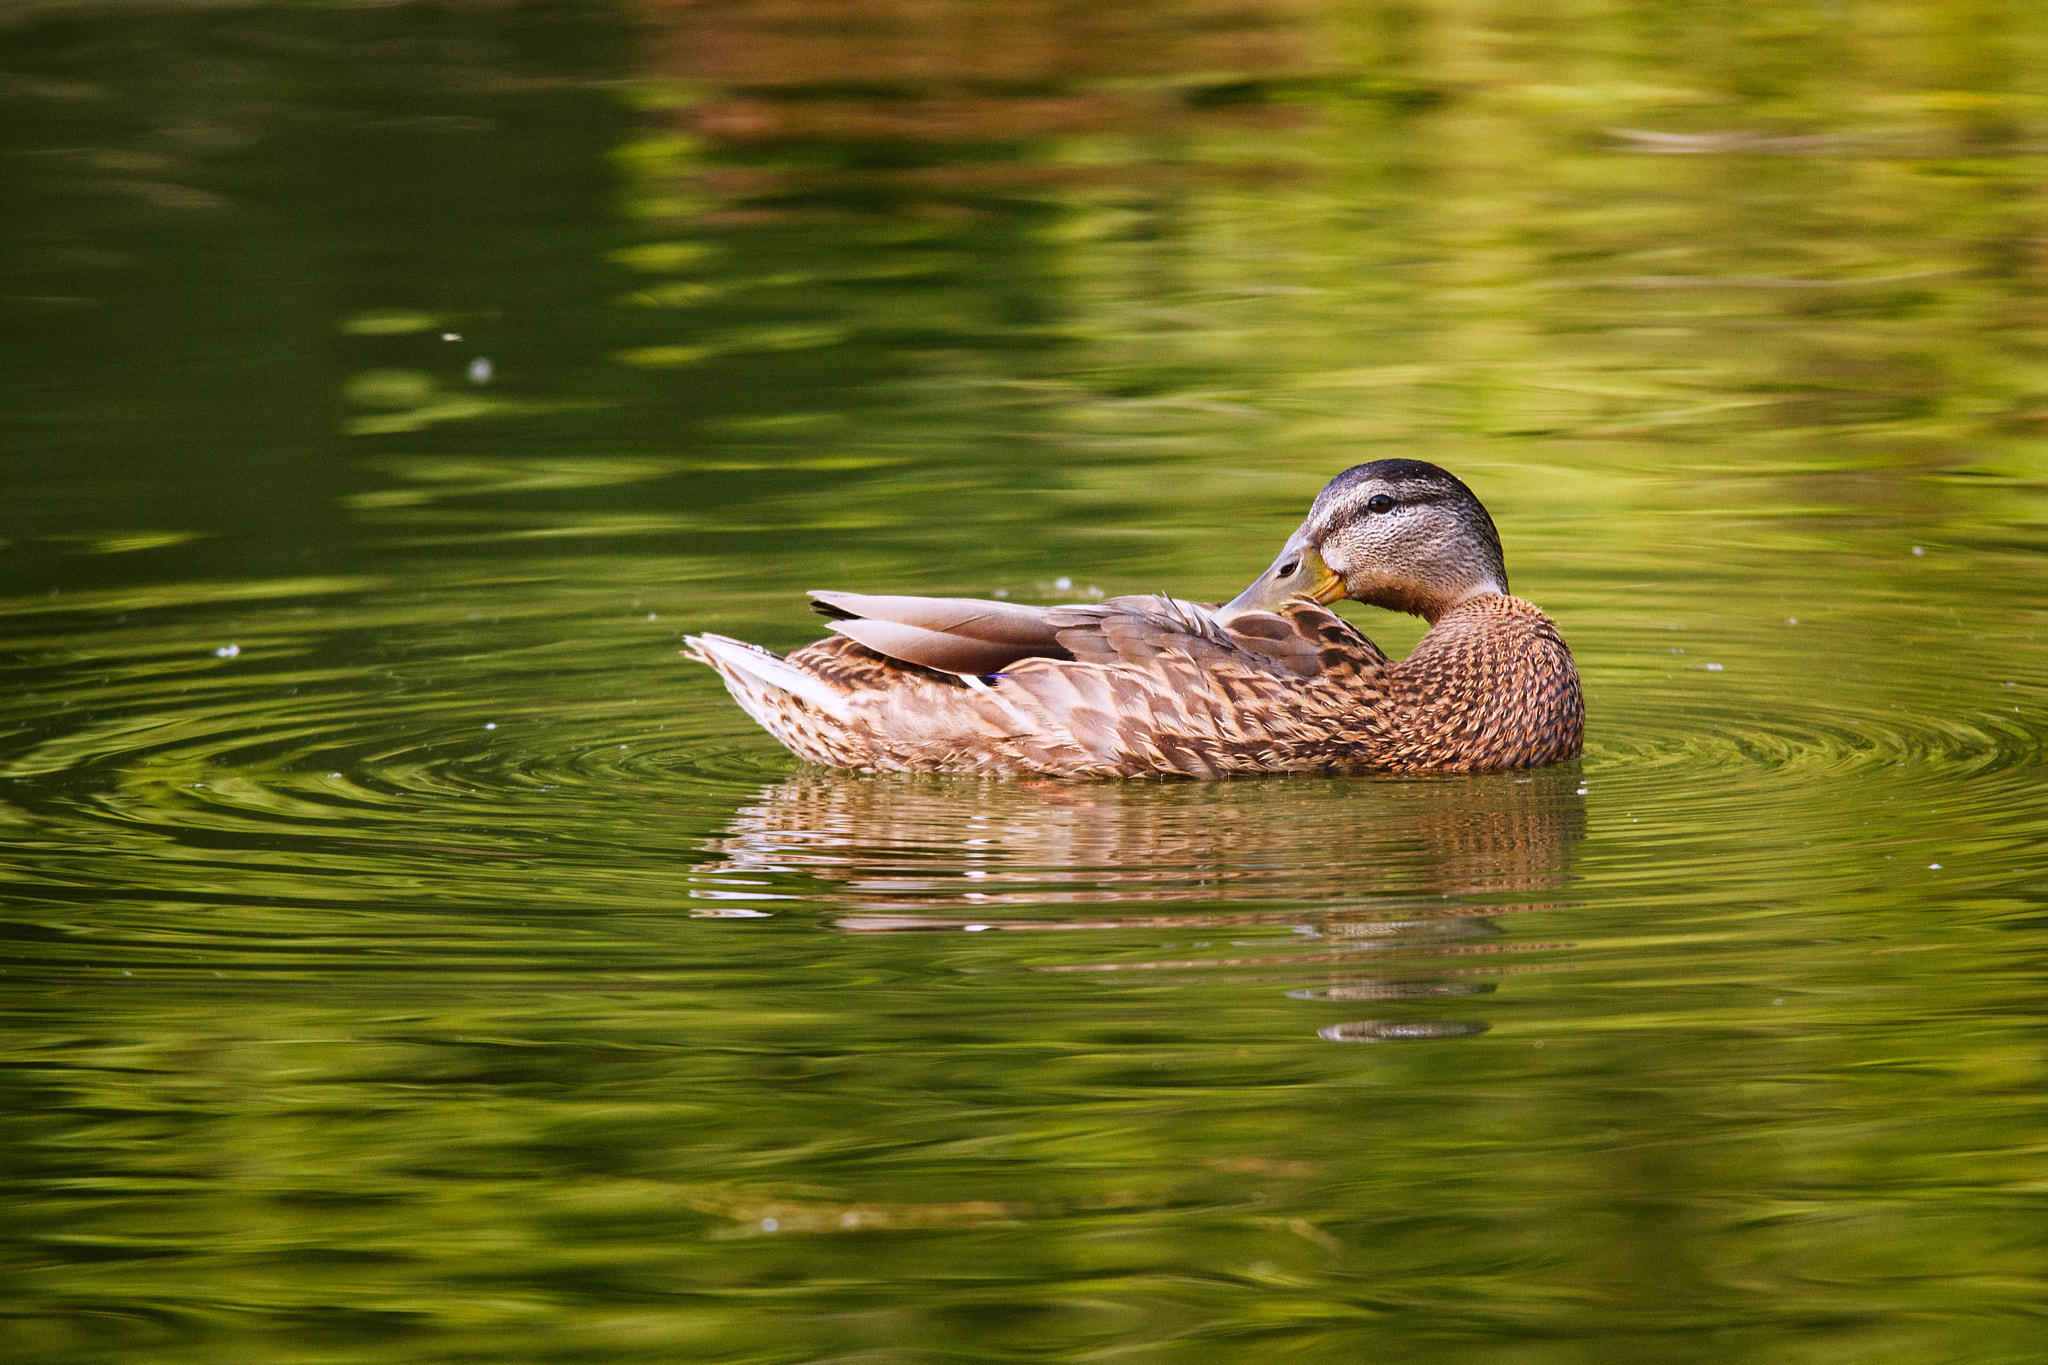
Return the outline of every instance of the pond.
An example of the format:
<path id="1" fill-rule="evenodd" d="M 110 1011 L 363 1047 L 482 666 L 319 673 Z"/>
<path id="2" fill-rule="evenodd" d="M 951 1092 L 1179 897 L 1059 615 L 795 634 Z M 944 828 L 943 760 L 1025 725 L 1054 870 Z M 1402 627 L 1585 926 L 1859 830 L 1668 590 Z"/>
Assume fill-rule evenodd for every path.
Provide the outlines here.
<path id="1" fill-rule="evenodd" d="M 0 505 L 0 848 L 1 1344 L 23 1365 L 854 1361 L 2017 1362 L 2048 1357 L 2048 763 L 2048 10 L 2016 0 L 1761 4 L 1267 0 L 377 4 L 324 0 L 25 0 L 0 15 L 0 363 L 8 493 Z M 806 588 L 1080 601 L 1152 590 L 1219 601 L 1260 573 L 1327 477 L 1397 455 L 1458 472 L 1500 524 L 1514 589 L 1558 620 L 1586 682 L 1586 755 L 1554 769 L 1473 777 L 1100 783 L 846 774 L 801 766 L 736 708 L 680 637 L 708 629 L 788 650 L 821 634 Z M 1392 654 L 1414 646 L 1420 621 L 1346 608 Z"/>

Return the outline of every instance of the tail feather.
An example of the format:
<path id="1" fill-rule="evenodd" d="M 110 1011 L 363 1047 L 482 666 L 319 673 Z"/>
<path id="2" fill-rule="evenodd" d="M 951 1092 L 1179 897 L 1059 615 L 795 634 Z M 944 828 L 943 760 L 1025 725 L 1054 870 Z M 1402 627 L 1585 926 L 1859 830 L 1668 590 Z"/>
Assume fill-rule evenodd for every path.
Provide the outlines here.
<path id="1" fill-rule="evenodd" d="M 760 686 L 794 696 L 844 724 L 852 717 L 847 694 L 762 647 L 720 635 L 685 636 L 689 656 L 714 667 L 731 682 L 747 685 L 732 687 L 735 697 L 759 720 L 763 719 L 747 694 Z"/>

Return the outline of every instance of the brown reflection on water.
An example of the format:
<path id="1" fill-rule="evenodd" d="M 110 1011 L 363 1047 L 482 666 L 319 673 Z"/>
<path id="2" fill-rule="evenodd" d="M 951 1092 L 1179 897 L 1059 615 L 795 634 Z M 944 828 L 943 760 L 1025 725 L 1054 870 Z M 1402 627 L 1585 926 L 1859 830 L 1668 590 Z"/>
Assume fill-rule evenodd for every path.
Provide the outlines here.
<path id="1" fill-rule="evenodd" d="M 1509 940 L 1494 918 L 1555 902 L 1500 900 L 1501 894 L 1557 892 L 1570 880 L 1573 854 L 1585 831 L 1576 765 L 1532 774 L 1419 781 L 1285 780 L 1181 785 L 1008 782 L 907 775 L 858 776 L 810 769 L 765 786 L 711 845 L 720 859 L 697 870 L 693 895 L 710 898 L 723 914 L 736 896 L 789 896 L 794 876 L 826 884 L 821 894 L 841 906 L 831 925 L 846 933 L 1074 931 L 1142 935 L 1142 944 L 1100 940 L 1087 960 L 1028 963 L 1029 971 L 1064 974 L 1182 974 L 1285 983 L 1302 1000 L 1439 1002 L 1492 989 L 1470 978 L 1518 969 L 1507 964 L 1450 961 L 1546 952 L 1560 945 Z M 1351 1020 L 1329 1041 L 1399 1042 L 1473 1036 L 1486 1027 L 1476 1021 Z M 1159 941 L 1186 932 L 1194 942 Z"/>
<path id="2" fill-rule="evenodd" d="M 1031 163 L 1018 149 L 1042 139 L 1142 140 L 1151 145 L 1213 130 L 1293 128 L 1314 117 L 1310 105 L 1283 99 L 1289 82 L 1313 82 L 1325 66 L 1302 6 L 1264 1 L 1083 6 L 1047 0 L 992 6 L 961 0 L 884 4 L 874 0 L 751 0 L 711 6 L 641 0 L 653 27 L 645 61 L 655 78 L 683 82 L 697 95 L 672 113 L 675 124 L 715 150 L 762 164 L 701 166 L 696 185 L 726 200 L 863 185 L 973 190 L 1029 184 L 1083 184 L 1156 177 L 1164 170 L 1155 157 L 1132 158 L 1109 148 Z M 807 147 L 802 165 L 777 164 L 776 148 Z M 1259 168 L 1207 166 L 1201 173 L 1229 177 L 1260 174 Z M 835 146 L 867 149 L 818 159 L 819 148 Z"/>
<path id="3" fill-rule="evenodd" d="M 656 46 L 673 70 L 742 87 L 926 87 L 950 81 L 1023 88 L 1052 81 L 1198 71 L 1217 72 L 1300 68 L 1310 60 L 1301 4 L 1273 0 L 1145 0 L 1112 6 L 1077 4 L 1067 0 L 1017 0 L 998 6 L 972 0 L 747 0 L 715 4 L 642 0 L 642 7 L 664 30 Z"/>
<path id="4" fill-rule="evenodd" d="M 848 929 L 915 928 L 1005 917 L 1019 927 L 1101 927 L 1158 924 L 1247 925 L 1442 913 L 1425 901 L 1554 889 L 1564 884 L 1585 821 L 1575 768 L 1519 776 L 1415 781 L 1284 780 L 1196 785 L 1021 783 L 895 775 L 863 777 L 809 769 L 763 787 L 712 846 L 722 859 L 699 870 L 700 881 L 724 898 L 767 875 L 803 873 L 831 884 L 830 894 L 853 911 L 838 922 Z M 1052 907 L 1113 907 L 1191 902 L 1288 902 L 1307 909 L 1210 911 L 1203 914 L 1054 920 L 1043 912 Z"/>

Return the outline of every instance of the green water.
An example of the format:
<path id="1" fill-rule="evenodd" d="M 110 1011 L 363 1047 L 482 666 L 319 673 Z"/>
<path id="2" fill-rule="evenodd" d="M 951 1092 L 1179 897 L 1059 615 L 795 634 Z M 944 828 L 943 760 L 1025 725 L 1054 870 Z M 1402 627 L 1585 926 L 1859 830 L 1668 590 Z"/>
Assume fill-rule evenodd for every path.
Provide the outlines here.
<path id="1" fill-rule="evenodd" d="M 2026 3 L 1416 4 L 397 4 L 20 0 L 0 10 L 0 860 L 0 1356 L 29 1365 L 900 1361 L 2029 1362 L 2048 1357 L 2048 770 L 2048 12 Z M 1432 459 L 1466 478 L 1501 525 L 1514 587 L 1559 620 L 1587 683 L 1587 755 L 1559 769 L 1467 779 L 1127 785 L 851 777 L 796 766 L 678 649 L 699 628 L 791 648 L 818 634 L 801 590 L 1224 597 L 1260 571 L 1328 475 L 1389 455 Z M 1356 612 L 1397 653 L 1420 624 Z"/>

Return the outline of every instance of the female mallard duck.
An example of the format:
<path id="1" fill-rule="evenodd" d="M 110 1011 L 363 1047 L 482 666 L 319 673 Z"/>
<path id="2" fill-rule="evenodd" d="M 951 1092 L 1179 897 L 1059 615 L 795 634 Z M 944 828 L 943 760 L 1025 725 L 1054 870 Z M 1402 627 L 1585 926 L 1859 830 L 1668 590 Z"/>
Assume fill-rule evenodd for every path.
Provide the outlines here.
<path id="1" fill-rule="evenodd" d="M 1581 753 L 1583 706 L 1574 660 L 1551 619 L 1509 594 L 1500 541 L 1489 514 L 1462 481 L 1432 464 L 1388 459 L 1351 468 L 1330 482 L 1267 572 L 1220 610 L 1158 595 L 1051 608 L 972 600 L 812 592 L 814 608 L 834 620 L 836 634 L 786 656 L 724 636 L 687 637 L 689 656 L 716 669 L 741 707 L 802 759 L 838 768 L 1085 777 L 1217 776 L 1295 772 L 1473 772 L 1547 765 Z M 1424 617 L 1432 626 L 1407 659 L 1396 662 L 1325 605 L 1343 597 Z"/>

